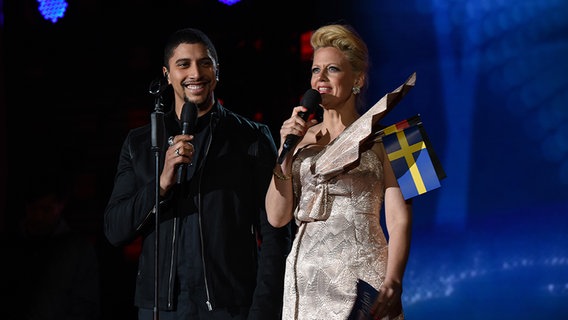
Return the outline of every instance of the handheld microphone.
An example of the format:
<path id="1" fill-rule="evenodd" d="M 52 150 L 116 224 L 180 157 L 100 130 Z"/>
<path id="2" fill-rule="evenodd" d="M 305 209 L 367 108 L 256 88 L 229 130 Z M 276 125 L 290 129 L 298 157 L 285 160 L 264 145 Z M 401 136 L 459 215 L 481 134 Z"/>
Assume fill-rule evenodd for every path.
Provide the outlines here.
<path id="1" fill-rule="evenodd" d="M 181 134 L 188 134 L 190 135 L 194 133 L 197 120 L 197 106 L 193 103 L 188 101 L 183 104 L 181 115 L 180 118 L 182 126 Z M 178 167 L 177 176 L 177 184 L 181 184 L 184 180 L 186 176 L 187 168 L 188 165 L 185 162 Z"/>
<path id="2" fill-rule="evenodd" d="M 308 89 L 304 94 L 300 103 L 300 105 L 304 106 L 308 110 L 305 112 L 299 112 L 298 114 L 304 121 L 308 120 L 309 116 L 315 112 L 317 106 L 321 103 L 322 99 L 320 94 L 317 90 L 313 89 Z M 299 141 L 300 137 L 296 135 L 290 134 L 286 136 L 286 137 L 281 154 L 278 158 L 278 164 L 282 163 L 287 153 L 294 148 Z"/>

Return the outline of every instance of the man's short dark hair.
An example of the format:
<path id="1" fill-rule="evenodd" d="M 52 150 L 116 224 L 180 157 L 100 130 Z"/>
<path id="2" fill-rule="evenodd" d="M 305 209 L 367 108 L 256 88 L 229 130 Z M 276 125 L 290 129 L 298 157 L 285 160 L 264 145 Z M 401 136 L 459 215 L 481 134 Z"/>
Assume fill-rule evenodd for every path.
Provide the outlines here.
<path id="1" fill-rule="evenodd" d="M 168 67 L 169 59 L 173 56 L 173 52 L 176 47 L 183 43 L 189 43 L 191 44 L 200 43 L 206 46 L 215 61 L 215 65 L 217 68 L 219 61 L 216 49 L 209 37 L 205 33 L 198 29 L 192 28 L 185 28 L 176 31 L 170 35 L 165 45 L 164 50 L 164 66 Z"/>

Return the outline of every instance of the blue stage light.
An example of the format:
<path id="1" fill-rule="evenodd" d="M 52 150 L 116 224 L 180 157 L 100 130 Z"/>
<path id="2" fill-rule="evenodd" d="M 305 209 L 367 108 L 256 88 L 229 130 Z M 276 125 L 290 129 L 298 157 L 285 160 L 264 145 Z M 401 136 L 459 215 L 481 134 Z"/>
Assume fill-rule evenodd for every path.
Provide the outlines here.
<path id="1" fill-rule="evenodd" d="M 218 1 L 222 3 L 230 6 L 239 2 L 241 1 L 239 0 L 220 0 Z"/>
<path id="2" fill-rule="evenodd" d="M 63 17 L 68 4 L 65 0 L 38 0 L 39 6 L 38 8 L 44 18 L 53 22 L 56 23 L 58 19 Z"/>

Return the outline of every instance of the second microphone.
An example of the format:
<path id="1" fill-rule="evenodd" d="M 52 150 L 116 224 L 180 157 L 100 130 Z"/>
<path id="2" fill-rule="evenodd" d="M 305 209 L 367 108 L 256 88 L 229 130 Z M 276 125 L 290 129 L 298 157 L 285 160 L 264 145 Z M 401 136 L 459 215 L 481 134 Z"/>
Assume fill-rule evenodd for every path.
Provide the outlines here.
<path id="1" fill-rule="evenodd" d="M 304 106 L 308 110 L 305 112 L 299 112 L 298 115 L 305 121 L 309 120 L 309 116 L 315 112 L 316 108 L 322 101 L 321 94 L 317 90 L 313 89 L 308 89 L 304 94 L 300 103 L 300 105 Z M 300 140 L 299 136 L 291 134 L 286 136 L 286 137 L 281 154 L 280 155 L 277 160 L 279 165 L 282 163 L 287 153 L 295 147 Z"/>

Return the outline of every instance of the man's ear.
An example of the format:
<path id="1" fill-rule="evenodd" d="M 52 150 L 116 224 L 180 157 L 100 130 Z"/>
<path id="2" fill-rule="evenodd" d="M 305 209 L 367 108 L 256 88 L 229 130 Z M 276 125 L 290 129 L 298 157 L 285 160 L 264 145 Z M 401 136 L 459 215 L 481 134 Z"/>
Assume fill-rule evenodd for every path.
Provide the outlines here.
<path id="1" fill-rule="evenodd" d="M 167 69 L 165 68 L 167 67 L 163 67 L 163 73 L 164 77 L 168 82 L 168 84 L 170 80 L 169 77 L 169 73 Z"/>

